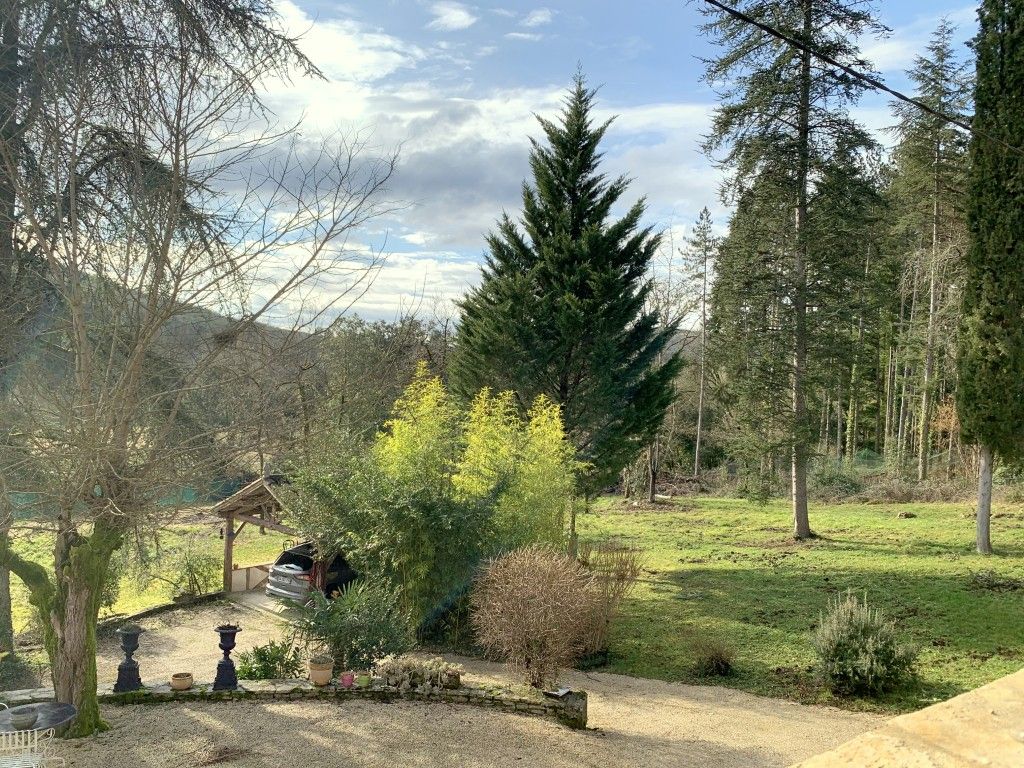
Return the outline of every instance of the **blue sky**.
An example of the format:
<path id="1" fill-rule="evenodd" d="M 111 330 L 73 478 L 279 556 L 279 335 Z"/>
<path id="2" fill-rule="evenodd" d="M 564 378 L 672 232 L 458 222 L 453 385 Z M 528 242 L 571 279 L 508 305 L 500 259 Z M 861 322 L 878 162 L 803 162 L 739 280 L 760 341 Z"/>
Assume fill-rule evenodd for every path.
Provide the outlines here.
<path id="1" fill-rule="evenodd" d="M 600 91 L 600 115 L 618 115 L 605 144 L 608 171 L 627 174 L 634 180 L 628 198 L 647 196 L 649 222 L 679 239 L 705 204 L 723 224 L 728 212 L 718 201 L 719 174 L 698 147 L 714 106 L 714 95 L 701 80 L 701 57 L 714 54 L 712 44 L 700 35 L 700 0 L 596 0 L 459 2 L 455 0 L 384 0 L 337 3 L 320 0 L 287 0 L 278 5 L 289 31 L 302 36 L 301 45 L 327 76 L 326 82 L 304 80 L 272 84 L 266 100 L 283 121 L 303 118 L 308 137 L 332 131 L 360 132 L 372 149 L 401 148 L 401 160 L 389 194 L 403 209 L 378 221 L 350 241 L 352 248 L 381 250 L 389 257 L 371 289 L 352 308 L 364 317 L 389 319 L 412 302 L 442 314 L 451 312 L 451 301 L 476 282 L 485 234 L 502 210 L 518 211 L 521 182 L 527 173 L 528 137 L 538 134 L 533 114 L 552 115 L 578 63 Z M 962 41 L 973 33 L 975 4 L 945 0 L 884 0 L 876 4 L 880 20 L 893 31 L 885 40 L 862 40 L 862 49 L 891 86 L 908 88 L 904 72 L 943 15 L 958 24 Z M 855 113 L 866 124 L 878 130 L 889 124 L 887 98 L 869 95 Z"/>

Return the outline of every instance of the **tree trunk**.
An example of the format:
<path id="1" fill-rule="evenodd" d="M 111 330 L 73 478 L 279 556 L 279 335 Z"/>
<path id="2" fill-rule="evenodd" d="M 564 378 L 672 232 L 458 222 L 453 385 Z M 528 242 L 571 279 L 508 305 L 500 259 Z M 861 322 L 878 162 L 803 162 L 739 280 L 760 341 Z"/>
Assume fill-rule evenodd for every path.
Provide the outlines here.
<path id="1" fill-rule="evenodd" d="M 706 308 L 707 274 L 708 267 L 706 251 L 703 255 L 703 269 L 701 303 L 701 347 L 700 370 L 696 432 L 694 455 L 694 478 L 698 478 L 700 474 L 701 460 L 701 447 L 706 373 Z"/>
<path id="2" fill-rule="evenodd" d="M 0 565 L 0 654 L 14 651 L 14 637 L 12 615 L 12 607 L 10 589 L 10 569 L 4 565 Z M 0 527 L 0 551 L 6 550 L 10 543 L 9 534 L 9 523 L 2 523 Z M 0 484 L 0 492 L 3 492 L 1 482 Z"/>
<path id="3" fill-rule="evenodd" d="M 935 328 L 937 320 L 938 286 L 939 202 L 939 165 L 941 157 L 941 143 L 936 143 L 932 215 L 932 235 L 929 292 L 929 303 L 925 347 L 925 353 L 919 434 L 917 478 L 920 482 L 927 478 L 930 453 L 930 444 L 931 393 L 934 368 Z"/>
<path id="4" fill-rule="evenodd" d="M 647 502 L 653 504 L 655 500 L 656 481 L 658 465 L 657 442 L 653 442 L 648 448 L 647 475 Z"/>
<path id="5" fill-rule="evenodd" d="M 820 421 L 820 436 L 819 446 L 820 452 L 823 456 L 827 456 L 831 445 L 830 439 L 831 433 L 831 393 L 827 388 L 824 393 L 824 399 Z"/>
<path id="6" fill-rule="evenodd" d="M 14 637 L 12 615 L 12 607 L 10 591 L 10 572 L 8 568 L 0 567 L 0 654 L 14 651 Z M 6 538 L 7 533 L 0 534 Z"/>
<path id="7" fill-rule="evenodd" d="M 888 407 L 884 401 L 886 396 L 881 376 L 882 371 L 881 360 L 881 333 L 875 334 L 874 365 L 874 380 L 875 386 L 874 390 L 876 409 L 876 417 L 874 421 L 874 436 L 873 440 L 874 452 L 881 457 L 883 452 L 883 407 Z M 884 418 L 887 422 L 887 413 Z"/>
<path id="8" fill-rule="evenodd" d="M 54 572 L 58 577 L 52 580 L 45 568 L 14 553 L 6 541 L 0 540 L 0 561 L 8 566 L 30 589 L 30 601 L 41 621 L 44 644 L 49 657 L 56 701 L 74 705 L 79 712 L 68 736 L 85 736 L 107 728 L 100 716 L 97 696 L 96 627 L 104 583 L 107 577 L 111 556 L 121 542 L 121 534 L 109 523 L 102 520 L 96 521 L 92 534 L 85 538 L 69 527 L 59 532 L 54 547 Z"/>
<path id="9" fill-rule="evenodd" d="M 992 554 L 990 537 L 991 501 L 992 490 L 993 452 L 990 445 L 980 445 L 979 458 L 980 464 L 977 503 L 976 530 L 976 549 L 981 554 Z"/>
<path id="10" fill-rule="evenodd" d="M 835 453 L 837 464 L 842 464 L 844 457 L 844 434 L 843 411 L 842 400 L 843 394 L 842 383 L 841 378 L 837 388 L 837 396 L 835 406 L 836 436 L 836 448 Z"/>
<path id="11" fill-rule="evenodd" d="M 900 470 L 904 468 L 908 448 L 912 441 L 910 423 L 911 416 L 910 407 L 911 392 L 910 387 L 912 368 L 908 352 L 904 357 L 900 395 L 897 446 L 897 459 Z M 908 330 L 904 337 L 904 341 L 909 344 L 908 334 L 913 334 L 917 315 L 920 277 L 919 263 L 915 259 L 909 314 L 906 325 Z"/>
<path id="12" fill-rule="evenodd" d="M 797 238 L 793 267 L 794 291 L 793 300 L 794 326 L 792 386 L 793 432 L 791 490 L 795 538 L 804 539 L 812 535 L 808 514 L 807 483 L 807 420 L 804 379 L 807 361 L 808 344 L 806 322 L 806 296 L 807 282 L 806 267 L 808 196 L 808 182 L 810 158 L 810 118 L 811 54 L 801 50 L 800 97 L 798 124 L 797 208 L 795 215 L 795 226 Z M 812 40 L 813 20 L 811 0 L 803 0 L 803 40 Z"/>

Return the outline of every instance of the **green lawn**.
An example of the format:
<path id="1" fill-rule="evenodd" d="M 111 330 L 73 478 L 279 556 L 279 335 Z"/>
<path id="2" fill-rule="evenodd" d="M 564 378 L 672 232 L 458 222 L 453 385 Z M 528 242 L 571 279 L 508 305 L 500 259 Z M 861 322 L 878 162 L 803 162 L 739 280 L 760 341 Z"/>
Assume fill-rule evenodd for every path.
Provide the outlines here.
<path id="1" fill-rule="evenodd" d="M 126 576 L 122 581 L 117 601 L 111 610 L 102 609 L 100 618 L 134 613 L 170 601 L 173 596 L 168 584 L 154 579 L 142 589 L 134 578 Z M 273 561 L 288 540 L 285 536 L 269 531 L 261 536 L 256 529 L 248 525 L 236 540 L 234 550 L 234 564 L 241 566 L 251 565 Z M 189 536 L 195 536 L 199 547 L 222 561 L 223 541 L 219 535 L 219 526 L 213 523 L 175 526 L 160 533 L 160 546 L 166 549 L 173 547 Z M 17 538 L 15 542 L 16 551 L 52 568 L 52 536 L 35 534 L 32 538 Z M 12 580 L 12 603 L 15 632 L 23 631 L 29 624 L 32 609 L 28 602 L 28 591 L 16 576 Z"/>
<path id="2" fill-rule="evenodd" d="M 617 539 L 643 549 L 645 573 L 613 626 L 611 671 L 666 680 L 721 684 L 757 693 L 809 702 L 828 702 L 856 708 L 895 711 L 915 709 L 991 681 L 1024 667 L 1024 511 L 1019 507 L 1001 510 L 993 521 L 994 558 L 973 554 L 973 520 L 969 504 L 811 505 L 811 522 L 820 539 L 798 544 L 789 537 L 789 506 L 780 501 L 761 506 L 742 500 L 712 498 L 688 499 L 637 508 L 615 498 L 604 498 L 578 522 L 581 539 Z M 832 595 L 849 588 L 866 593 L 870 602 L 886 611 L 920 648 L 918 683 L 878 700 L 834 701 L 814 676 L 811 636 L 820 612 Z M 736 648 L 735 673 L 726 678 L 697 678 L 693 672 L 694 648 L 704 639 L 721 640 Z M 916 517 L 898 518 L 900 511 Z"/>

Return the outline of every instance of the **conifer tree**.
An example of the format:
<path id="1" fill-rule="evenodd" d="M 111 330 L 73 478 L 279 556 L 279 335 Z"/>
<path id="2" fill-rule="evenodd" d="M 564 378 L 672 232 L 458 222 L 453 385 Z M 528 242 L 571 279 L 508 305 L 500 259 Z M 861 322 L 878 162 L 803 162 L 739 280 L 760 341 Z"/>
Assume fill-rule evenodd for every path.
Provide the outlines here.
<path id="1" fill-rule="evenodd" d="M 810 294 L 830 265 L 812 263 L 809 217 L 814 183 L 836 158 L 873 145 L 866 132 L 849 117 L 846 108 L 860 96 L 864 85 L 803 50 L 795 49 L 753 25 L 718 10 L 708 10 L 712 20 L 704 30 L 717 38 L 723 50 L 718 58 L 707 63 L 706 77 L 712 84 L 725 84 L 705 149 L 712 155 L 724 149 L 723 164 L 732 171 L 725 195 L 738 202 L 737 218 L 759 209 L 770 217 L 763 224 L 767 245 L 758 245 L 757 219 L 744 222 L 740 228 L 747 234 L 724 249 L 739 274 L 731 287 L 723 285 L 718 296 L 732 295 L 737 318 L 722 318 L 718 333 L 744 333 L 749 321 L 763 330 L 757 351 L 764 356 L 731 371 L 749 394 L 758 389 L 778 431 L 778 442 L 790 455 L 790 476 L 795 538 L 812 536 L 807 510 L 807 477 L 812 429 L 808 419 L 809 369 L 815 345 L 815 322 L 822 308 L 812 303 Z M 863 66 L 854 40 L 880 28 L 871 15 L 871 3 L 860 0 L 743 0 L 733 4 L 748 16 L 780 28 L 813 49 L 839 61 Z M 735 290 L 753 274 L 763 274 L 767 282 L 750 284 L 759 296 Z M 749 342 L 734 334 L 730 337 L 741 344 Z M 746 297 L 757 306 L 745 306 Z"/>
<path id="2" fill-rule="evenodd" d="M 707 302 L 709 282 L 709 269 L 713 264 L 720 240 L 713 233 L 713 224 L 709 209 L 704 206 L 699 215 L 687 244 L 699 275 L 701 287 L 699 310 L 700 314 L 700 351 L 697 412 L 694 447 L 694 478 L 700 477 L 701 467 L 701 453 L 707 377 L 706 373 L 707 347 Z"/>
<path id="3" fill-rule="evenodd" d="M 609 214 L 629 186 L 627 177 L 609 178 L 600 171 L 600 143 L 611 121 L 595 124 L 592 115 L 596 91 L 588 88 L 582 75 L 577 75 L 557 123 L 538 117 L 546 142 L 532 141 L 530 164 L 534 182 L 523 186 L 523 211 L 520 223 L 505 214 L 489 238 L 482 283 L 462 301 L 460 326 L 451 364 L 452 388 L 468 401 L 483 387 L 515 392 L 519 408 L 526 411 L 541 394 L 561 408 L 567 435 L 589 467 L 582 490 L 589 495 L 613 480 L 617 472 L 634 458 L 655 433 L 673 396 L 672 382 L 681 364 L 678 354 L 665 355 L 660 366 L 656 362 L 677 329 L 659 326 L 655 313 L 643 309 L 650 290 L 648 267 L 660 238 L 640 223 L 646 206 L 640 199 L 617 221 Z"/>
<path id="4" fill-rule="evenodd" d="M 1010 460 L 1024 453 L 1024 199 L 1024 101 L 1019 97 L 1024 91 L 1024 6 L 1017 0 L 983 0 L 979 12 L 979 31 L 974 43 L 976 54 L 975 113 L 970 148 L 968 215 L 970 239 L 963 292 L 963 327 L 958 362 L 958 409 L 964 438 L 980 445 L 980 471 L 978 492 L 976 544 L 979 553 L 992 553 L 989 529 L 993 462 L 996 455 Z"/>
<path id="5" fill-rule="evenodd" d="M 964 176 L 966 172 L 967 136 L 941 119 L 910 104 L 895 102 L 892 107 L 899 120 L 894 129 L 899 141 L 894 153 L 897 175 L 894 181 L 894 224 L 907 250 L 907 270 L 915 270 L 926 284 L 927 297 L 922 299 L 923 330 L 910 329 L 912 336 L 920 336 L 920 407 L 917 416 L 917 474 L 919 481 L 927 478 L 931 448 L 931 423 L 934 413 L 937 374 L 942 366 L 941 339 L 941 326 L 951 295 L 949 288 L 959 275 L 959 254 L 964 231 Z M 969 106 L 970 79 L 953 50 L 954 26 L 942 19 L 922 55 L 918 56 L 907 74 L 915 86 L 915 98 L 939 112 L 946 114 L 964 114 Z"/>

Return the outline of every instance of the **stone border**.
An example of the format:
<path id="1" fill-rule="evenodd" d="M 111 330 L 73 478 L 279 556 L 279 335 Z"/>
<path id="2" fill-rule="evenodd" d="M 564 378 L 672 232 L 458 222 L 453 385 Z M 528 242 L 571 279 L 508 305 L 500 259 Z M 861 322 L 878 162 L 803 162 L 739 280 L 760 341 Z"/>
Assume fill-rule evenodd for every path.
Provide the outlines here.
<path id="1" fill-rule="evenodd" d="M 113 694 L 111 686 L 100 687 L 98 694 L 101 702 L 123 705 L 150 704 L 185 701 L 284 700 L 314 699 L 343 701 L 365 699 L 386 702 L 399 700 L 475 706 L 524 715 L 548 718 L 574 729 L 584 729 L 587 723 L 587 694 L 583 691 L 569 691 L 556 699 L 528 689 L 516 690 L 507 687 L 465 685 L 456 689 L 403 690 L 385 685 L 376 678 L 370 688 L 343 688 L 335 682 L 323 687 L 317 687 L 307 680 L 241 681 L 237 690 L 213 691 L 211 683 L 197 683 L 187 691 L 173 691 L 169 684 L 146 686 L 135 692 Z M 9 706 L 53 700 L 53 689 L 41 688 L 6 692 L 3 696 Z"/>

